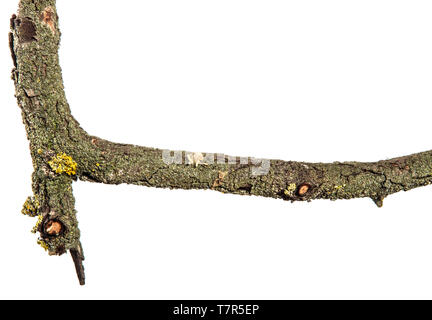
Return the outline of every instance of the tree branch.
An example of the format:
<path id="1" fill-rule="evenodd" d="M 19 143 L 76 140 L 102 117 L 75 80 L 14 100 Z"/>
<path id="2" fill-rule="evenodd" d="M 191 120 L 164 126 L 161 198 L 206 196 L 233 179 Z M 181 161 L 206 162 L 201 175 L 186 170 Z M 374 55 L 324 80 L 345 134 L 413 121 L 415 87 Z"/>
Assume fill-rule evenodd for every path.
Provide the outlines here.
<path id="1" fill-rule="evenodd" d="M 432 184 L 432 151 L 371 163 L 350 162 L 338 163 L 307 163 L 234 157 L 205 153 L 175 152 L 131 145 L 113 143 L 87 134 L 72 116 L 65 96 L 58 52 L 60 37 L 55 0 L 20 0 L 18 14 L 11 18 L 11 33 L 9 39 L 14 67 L 12 74 L 16 89 L 16 94 L 29 140 L 34 169 L 33 180 L 33 195 L 25 204 L 23 212 L 31 216 L 39 216 L 37 230 L 40 234 L 39 243 L 51 254 L 60 255 L 69 250 L 75 264 L 80 283 L 84 284 L 83 252 L 81 246 L 72 190 L 73 180 L 80 179 L 86 181 L 110 184 L 124 183 L 163 188 L 196 189 L 208 189 L 228 193 L 269 197 L 292 201 L 307 201 L 317 199 L 346 199 L 368 197 L 381 207 L 384 198 L 390 194 Z"/>

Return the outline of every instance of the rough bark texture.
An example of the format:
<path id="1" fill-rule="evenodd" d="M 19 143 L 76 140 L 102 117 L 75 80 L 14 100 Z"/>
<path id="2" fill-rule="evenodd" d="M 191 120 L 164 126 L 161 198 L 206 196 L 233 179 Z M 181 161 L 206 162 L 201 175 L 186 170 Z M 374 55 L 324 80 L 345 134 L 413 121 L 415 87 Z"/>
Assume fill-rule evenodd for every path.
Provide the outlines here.
<path id="1" fill-rule="evenodd" d="M 12 76 L 16 89 L 16 95 L 27 133 L 34 168 L 33 179 L 33 196 L 26 201 L 23 212 L 31 216 L 39 216 L 39 222 L 36 228 L 40 235 L 39 243 L 51 254 L 58 255 L 70 251 L 75 264 L 80 283 L 84 284 L 83 254 L 74 204 L 72 185 L 75 179 L 111 184 L 127 183 L 151 187 L 193 189 L 210 189 L 226 193 L 270 197 L 293 201 L 307 201 L 315 199 L 345 199 L 369 197 L 380 207 L 385 197 L 393 193 L 427 185 L 432 182 L 432 151 L 425 152 L 398 158 L 370 163 L 349 162 L 339 163 L 305 163 L 275 160 L 270 160 L 269 173 L 258 175 L 250 174 L 257 166 L 250 161 L 245 162 L 238 158 L 218 156 L 226 162 L 212 161 L 208 164 L 201 162 L 203 154 L 182 155 L 183 162 L 192 159 L 190 163 L 176 164 L 167 164 L 162 150 L 131 145 L 113 143 L 87 134 L 72 116 L 65 97 L 58 55 L 60 36 L 55 0 L 20 0 L 18 14 L 11 18 L 10 44 L 14 66 Z M 47 230 L 47 224 L 55 220 L 61 224 L 61 230 Z"/>

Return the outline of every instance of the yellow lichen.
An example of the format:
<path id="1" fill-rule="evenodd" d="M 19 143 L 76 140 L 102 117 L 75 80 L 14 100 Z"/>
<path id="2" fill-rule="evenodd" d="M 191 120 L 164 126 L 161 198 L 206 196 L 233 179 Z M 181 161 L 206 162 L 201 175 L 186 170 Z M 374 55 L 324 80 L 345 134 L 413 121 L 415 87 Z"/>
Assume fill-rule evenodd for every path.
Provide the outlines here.
<path id="1" fill-rule="evenodd" d="M 43 152 L 43 150 L 42 149 L 38 149 L 37 152 L 40 156 Z"/>
<path id="2" fill-rule="evenodd" d="M 43 240 L 42 239 L 38 239 L 37 242 L 46 252 L 49 248 L 48 244 Z"/>
<path id="3" fill-rule="evenodd" d="M 284 190 L 284 194 L 287 196 L 293 196 L 295 191 L 296 191 L 297 187 L 298 186 L 294 183 L 292 183 Z"/>
<path id="4" fill-rule="evenodd" d="M 345 185 L 336 185 L 334 188 L 337 190 L 339 190 L 345 187 L 347 185 L 343 184 Z"/>
<path id="5" fill-rule="evenodd" d="M 41 214 L 40 216 L 39 214 L 38 219 L 35 226 L 33 228 L 31 232 L 34 233 L 36 233 L 37 232 L 39 227 L 43 220 L 43 216 Z"/>
<path id="6" fill-rule="evenodd" d="M 65 173 L 69 175 L 74 175 L 76 174 L 77 164 L 72 158 L 64 153 L 58 153 L 56 157 L 52 158 L 48 163 L 53 171 L 57 173 L 58 174 Z"/>
<path id="7" fill-rule="evenodd" d="M 36 197 L 28 197 L 23 206 L 22 211 L 21 209 L 22 214 L 32 217 L 36 217 L 38 214 L 39 203 Z"/>

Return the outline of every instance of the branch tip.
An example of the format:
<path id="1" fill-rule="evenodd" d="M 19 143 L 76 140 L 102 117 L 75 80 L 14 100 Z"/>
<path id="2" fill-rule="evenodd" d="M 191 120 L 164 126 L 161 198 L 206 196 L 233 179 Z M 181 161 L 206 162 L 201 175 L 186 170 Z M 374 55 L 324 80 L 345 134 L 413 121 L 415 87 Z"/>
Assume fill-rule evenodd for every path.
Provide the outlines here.
<path id="1" fill-rule="evenodd" d="M 85 273 L 83 264 L 84 258 L 82 251 L 80 247 L 74 249 L 70 249 L 70 253 L 74 263 L 76 272 L 80 285 L 85 285 Z"/>

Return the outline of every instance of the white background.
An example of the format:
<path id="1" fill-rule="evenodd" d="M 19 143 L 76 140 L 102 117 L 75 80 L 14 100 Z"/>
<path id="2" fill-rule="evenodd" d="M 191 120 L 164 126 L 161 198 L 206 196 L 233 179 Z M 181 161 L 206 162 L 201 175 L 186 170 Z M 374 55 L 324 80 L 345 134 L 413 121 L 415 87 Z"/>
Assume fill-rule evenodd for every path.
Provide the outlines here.
<path id="1" fill-rule="evenodd" d="M 431 149 L 430 133 L 432 96 L 432 3 L 428 1 L 301 1 L 248 0 L 116 1 L 58 0 L 58 8 L 63 38 L 60 52 L 67 95 L 74 115 L 88 132 L 110 140 L 164 148 L 301 161 L 373 161 Z M 79 287 L 70 256 L 50 257 L 36 244 L 36 236 L 29 232 L 36 221 L 20 214 L 22 203 L 31 193 L 30 179 L 32 168 L 27 142 L 10 75 L 12 65 L 7 44 L 9 17 L 16 9 L 16 0 L 0 1 L 0 89 L 1 171 L 0 298 L 13 298 L 276 299 L 432 298 L 432 241 L 431 186 L 386 198 L 383 209 L 378 209 L 370 199 L 331 202 L 293 203 L 264 198 L 226 195 L 210 191 L 174 191 L 124 185 L 112 186 L 78 182 L 74 188 L 86 260 L 87 286 Z"/>

